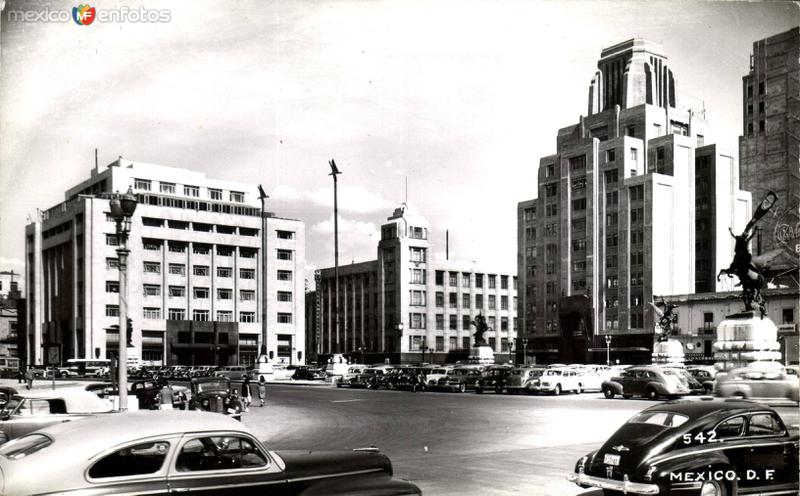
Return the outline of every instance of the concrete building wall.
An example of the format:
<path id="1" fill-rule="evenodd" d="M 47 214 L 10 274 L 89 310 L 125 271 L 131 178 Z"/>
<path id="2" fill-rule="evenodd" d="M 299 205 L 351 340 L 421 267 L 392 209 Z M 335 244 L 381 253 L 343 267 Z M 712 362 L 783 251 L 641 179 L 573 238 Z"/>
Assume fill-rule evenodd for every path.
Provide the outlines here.
<path id="1" fill-rule="evenodd" d="M 743 77 L 742 92 L 743 96 L 742 107 L 743 130 L 739 140 L 739 156 L 741 171 L 741 188 L 752 192 L 753 202 L 760 203 L 769 191 L 774 191 L 780 199 L 773 213 L 779 214 L 765 217 L 759 224 L 760 232 L 753 249 L 755 255 L 777 249 L 791 248 L 800 243 L 800 235 L 792 229 L 793 236 L 775 232 L 780 224 L 795 226 L 798 220 L 797 211 L 800 206 L 800 171 L 797 165 L 800 158 L 800 69 L 800 28 L 796 27 L 788 31 L 754 42 L 749 73 Z M 785 245 L 775 238 L 779 236 L 785 238 Z"/>
<path id="2" fill-rule="evenodd" d="M 132 189 L 139 201 L 132 219 L 128 244 L 128 315 L 133 325 L 131 358 L 159 365 L 172 357 L 185 364 L 210 364 L 214 343 L 183 343 L 170 338 L 168 321 L 233 322 L 238 333 L 237 346 L 227 348 L 237 362 L 253 364 L 261 346 L 262 277 L 267 277 L 267 352 L 278 362 L 303 364 L 305 347 L 304 285 L 305 235 L 303 222 L 268 215 L 264 234 L 259 209 L 255 207 L 253 186 L 205 179 L 204 174 L 188 170 L 120 160 L 103 170 L 93 170 L 91 178 L 66 192 L 67 201 L 41 213 L 38 220 L 26 227 L 28 263 L 25 277 L 30 280 L 31 324 L 28 329 L 34 349 L 33 363 L 51 363 L 75 357 L 111 356 L 118 348 L 119 281 L 116 226 L 110 215 L 108 192 Z M 261 235 L 267 236 L 267 270 L 261 268 Z M 176 352 L 166 349 L 171 342 L 186 349 Z"/>

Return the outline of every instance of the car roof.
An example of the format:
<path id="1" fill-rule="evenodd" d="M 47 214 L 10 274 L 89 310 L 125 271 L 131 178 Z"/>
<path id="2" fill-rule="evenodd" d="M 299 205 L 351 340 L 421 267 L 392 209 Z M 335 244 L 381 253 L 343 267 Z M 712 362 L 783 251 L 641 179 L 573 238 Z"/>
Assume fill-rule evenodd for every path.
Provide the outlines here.
<path id="1" fill-rule="evenodd" d="M 84 451 L 99 452 L 116 445 L 143 438 L 207 431 L 243 430 L 249 432 L 247 428 L 238 421 L 228 416 L 210 412 L 198 411 L 180 411 L 143 410 L 139 411 L 113 413 L 91 417 L 79 421 L 55 424 L 38 431 L 51 437 L 61 446 L 70 446 L 70 450 L 76 450 L 80 446 L 87 446 Z M 124 429 L 119 428 L 124 425 Z"/>
<path id="2" fill-rule="evenodd" d="M 719 413 L 721 417 L 741 413 L 745 413 L 753 411 L 773 410 L 765 405 L 745 400 L 723 399 L 716 399 L 692 399 L 676 400 L 670 401 L 653 406 L 646 410 L 650 412 L 657 411 L 666 411 L 684 414 L 693 419 L 698 419 L 712 414 Z"/>
<path id="3" fill-rule="evenodd" d="M 13 396 L 34 399 L 63 399 L 69 413 L 103 413 L 112 411 L 112 405 L 107 401 L 101 399 L 95 394 L 86 390 L 81 386 L 69 388 L 62 388 L 54 390 L 35 390 L 19 392 Z"/>

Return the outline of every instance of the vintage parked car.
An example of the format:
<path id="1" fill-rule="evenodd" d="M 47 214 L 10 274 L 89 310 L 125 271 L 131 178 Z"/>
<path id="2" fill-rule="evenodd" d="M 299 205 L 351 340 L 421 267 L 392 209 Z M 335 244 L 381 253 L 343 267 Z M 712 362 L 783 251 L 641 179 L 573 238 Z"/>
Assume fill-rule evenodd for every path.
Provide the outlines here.
<path id="1" fill-rule="evenodd" d="M 231 379 L 221 376 L 214 377 L 196 378 L 191 380 L 191 398 L 189 402 L 189 410 L 201 410 L 229 415 L 240 420 L 243 408 L 237 394 L 233 393 L 237 390 L 235 385 L 232 390 Z"/>
<path id="2" fill-rule="evenodd" d="M 422 367 L 398 367 L 388 371 L 386 375 L 385 382 L 387 389 L 407 389 L 413 392 L 425 390 L 425 371 L 429 370 Z"/>
<path id="3" fill-rule="evenodd" d="M 534 367 L 525 366 L 512 369 L 505 381 L 506 394 L 517 394 L 523 392 L 531 393 L 532 391 L 531 387 L 539 377 L 543 374 L 546 369 L 541 367 Z"/>
<path id="4" fill-rule="evenodd" d="M 662 396 L 675 398 L 684 395 L 691 394 L 688 386 L 683 383 L 677 374 L 665 373 L 665 369 L 654 366 L 637 366 L 624 370 L 621 375 L 602 383 L 602 390 L 606 398 L 610 399 L 617 395 L 621 395 L 625 398 L 629 398 L 635 395 L 640 395 L 652 400 L 657 399 Z"/>
<path id="5" fill-rule="evenodd" d="M 720 372 L 717 376 L 715 382 L 714 395 L 722 397 L 736 397 L 744 399 L 752 399 L 765 401 L 776 400 L 786 400 L 794 402 L 798 401 L 800 386 L 800 381 L 797 376 L 788 376 L 782 368 L 746 367 L 733 369 L 726 373 Z"/>
<path id="6" fill-rule="evenodd" d="M 138 403 L 138 409 L 144 410 L 151 409 L 158 409 L 160 404 L 158 394 L 166 382 L 166 379 L 147 379 L 131 382 L 129 388 L 129 396 L 136 396 Z M 91 383 L 86 385 L 84 389 L 95 394 L 101 398 L 105 398 L 118 395 L 118 389 L 116 385 L 109 382 L 102 383 Z M 169 384 L 174 393 L 173 408 L 183 410 L 187 408 L 189 391 L 187 387 L 174 384 Z"/>
<path id="7" fill-rule="evenodd" d="M 727 496 L 735 494 L 798 494 L 798 437 L 796 431 L 790 434 L 778 414 L 772 409 L 753 402 L 705 398 L 701 399 L 671 401 L 650 407 L 635 415 L 605 442 L 599 450 L 590 453 L 578 460 L 573 473 L 567 478 L 582 487 L 601 487 L 607 494 L 670 494 L 712 496 Z"/>
<path id="8" fill-rule="evenodd" d="M 325 376 L 324 370 L 314 367 L 305 365 L 301 365 L 296 368 L 292 374 L 291 379 L 296 380 L 324 380 Z"/>
<path id="9" fill-rule="evenodd" d="M 445 375 L 440 377 L 434 382 L 429 381 L 426 388 L 430 390 L 445 390 L 462 393 L 468 390 L 474 390 L 482 377 L 480 368 L 473 368 L 458 367 L 447 370 Z"/>
<path id="10" fill-rule="evenodd" d="M 50 425 L 84 419 L 95 414 L 105 414 L 112 411 L 112 406 L 110 402 L 100 399 L 96 395 L 79 388 L 64 388 L 55 390 L 37 390 L 25 391 L 12 395 L 0 411 L 0 444 Z"/>
<path id="11" fill-rule="evenodd" d="M 389 458 L 373 449 L 345 451 L 271 451 L 246 426 L 223 416 L 199 412 L 162 412 L 129 412 L 116 414 L 114 419 L 97 417 L 85 421 L 51 426 L 0 447 L 0 468 L 3 474 L 4 494 L 8 496 L 55 494 L 117 494 L 123 491 L 129 494 L 161 494 L 191 492 L 203 492 L 209 494 L 239 494 L 326 495 L 351 494 L 420 495 L 419 488 L 408 482 L 393 478 L 393 469 Z M 42 478 L 42 468 L 46 466 L 47 476 Z"/>
<path id="12" fill-rule="evenodd" d="M 339 387 L 350 386 L 350 381 L 368 367 L 362 364 L 355 364 L 348 367 L 336 380 L 336 386 Z"/>
<path id="13" fill-rule="evenodd" d="M 582 392 L 583 391 L 594 391 L 599 392 L 602 388 L 602 384 L 605 379 L 603 375 L 605 372 L 600 369 L 596 369 L 589 367 L 584 368 L 576 369 L 574 370 L 578 374 Z"/>
<path id="14" fill-rule="evenodd" d="M 664 369 L 664 373 L 677 375 L 681 381 L 689 390 L 689 394 L 705 394 L 706 392 L 705 386 L 699 381 L 689 372 L 682 368 L 668 367 Z"/>
<path id="15" fill-rule="evenodd" d="M 492 391 L 496 393 L 502 393 L 505 387 L 505 383 L 506 379 L 513 369 L 508 366 L 493 366 L 495 367 L 490 367 L 484 371 L 482 376 L 475 387 L 475 392 L 479 394 L 488 391 Z"/>
<path id="16" fill-rule="evenodd" d="M 424 367 L 425 385 L 426 389 L 430 388 L 431 386 L 435 386 L 439 379 L 446 376 L 447 372 L 455 366 L 449 365 L 450 366 L 436 367 L 432 367 L 430 366 Z"/>
<path id="17" fill-rule="evenodd" d="M 544 392 L 559 396 L 562 392 L 569 391 L 573 391 L 577 394 L 581 393 L 583 389 L 583 385 L 581 381 L 582 377 L 578 371 L 567 367 L 561 368 L 549 368 L 540 376 L 529 385 L 529 391 L 534 392 Z"/>
<path id="18" fill-rule="evenodd" d="M 347 380 L 342 379 L 341 385 L 347 385 L 352 388 L 357 388 L 376 389 L 386 386 L 384 379 L 385 374 L 385 370 L 381 368 L 365 368 Z M 338 381 L 336 385 L 340 387 L 340 383 Z"/>
<path id="19" fill-rule="evenodd" d="M 713 390 L 714 381 L 718 371 L 712 366 L 690 366 L 685 370 L 689 373 L 702 385 L 706 393 L 711 393 Z"/>

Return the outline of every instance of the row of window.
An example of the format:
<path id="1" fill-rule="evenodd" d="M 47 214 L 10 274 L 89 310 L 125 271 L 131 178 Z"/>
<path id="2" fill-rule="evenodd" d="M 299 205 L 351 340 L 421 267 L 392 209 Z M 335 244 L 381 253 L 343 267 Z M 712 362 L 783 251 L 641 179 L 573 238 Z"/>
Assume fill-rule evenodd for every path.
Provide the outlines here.
<path id="1" fill-rule="evenodd" d="M 143 319 L 159 320 L 162 319 L 162 309 L 158 307 L 143 307 Z M 187 314 L 186 309 L 178 308 L 168 308 L 168 320 L 187 320 Z M 210 310 L 196 309 L 192 311 L 192 320 L 197 321 L 211 321 L 211 314 Z M 225 310 L 216 310 L 216 321 L 223 322 L 233 322 L 234 316 L 233 311 Z M 238 323 L 252 323 L 256 322 L 256 313 L 243 311 L 239 313 Z M 294 321 L 292 313 L 286 312 L 279 312 L 277 315 L 277 323 L 284 324 L 290 324 Z M 119 317 L 119 309 L 118 305 L 106 305 L 105 314 L 108 317 Z"/>
<path id="2" fill-rule="evenodd" d="M 459 308 L 458 303 L 458 293 L 448 293 L 448 298 L 449 308 Z M 462 294 L 461 303 L 460 308 L 471 308 L 472 295 L 468 294 Z M 496 295 L 488 295 L 488 310 L 495 310 L 497 307 L 497 300 Z M 437 292 L 435 299 L 436 307 L 444 308 L 444 292 Z M 475 295 L 475 308 L 481 310 L 484 306 L 484 295 L 480 294 Z M 508 310 L 509 297 L 501 294 L 500 301 L 500 306 L 501 310 Z M 514 311 L 517 307 L 517 297 L 513 297 Z M 414 301 L 412 297 L 412 302 Z"/>
<path id="3" fill-rule="evenodd" d="M 162 290 L 161 285 L 153 284 L 143 284 L 143 296 L 157 297 L 161 296 Z M 186 286 L 169 285 L 168 290 L 168 297 L 185 297 L 186 293 Z M 209 287 L 193 287 L 193 295 L 195 299 L 209 299 Z M 217 288 L 217 300 L 231 300 L 233 296 L 233 289 L 229 288 Z M 239 290 L 239 301 L 255 301 L 255 290 L 243 290 Z M 119 293 L 119 281 L 106 281 L 105 289 L 107 293 Z M 292 302 L 292 292 L 288 291 L 277 291 L 277 300 L 280 302 Z"/>
<path id="4" fill-rule="evenodd" d="M 409 336 L 409 351 L 429 351 L 444 352 L 444 336 L 435 336 L 435 348 L 428 348 L 424 336 Z M 450 336 L 448 342 L 449 346 L 448 351 L 452 351 L 458 349 L 458 338 L 454 336 Z M 508 338 L 501 338 L 501 351 L 506 352 L 510 351 Z M 470 337 L 461 337 L 462 349 L 468 349 L 471 345 Z M 490 347 L 494 350 L 496 343 L 496 338 L 488 338 Z"/>
<path id="5" fill-rule="evenodd" d="M 472 327 L 472 317 L 468 315 L 463 315 L 460 320 L 461 327 L 459 329 L 459 320 L 457 315 L 448 315 L 449 326 L 448 330 L 470 330 Z M 427 318 L 424 313 L 409 313 L 409 327 L 412 329 L 427 329 Z M 435 321 L 436 330 L 445 330 L 445 314 L 435 314 Z M 509 317 L 500 317 L 500 331 L 509 331 Z M 497 319 L 493 315 L 486 318 L 489 330 L 496 330 Z M 513 330 L 517 331 L 517 318 L 513 317 Z"/>
<path id="6" fill-rule="evenodd" d="M 142 191 L 153 191 L 153 185 L 154 181 L 145 179 L 134 178 L 134 189 Z M 178 184 L 171 182 L 158 181 L 159 192 L 166 194 L 176 194 Z M 183 185 L 183 195 L 189 197 L 199 198 L 200 194 L 200 187 L 191 185 Z M 228 192 L 228 201 L 236 203 L 244 203 L 246 193 L 232 190 Z M 208 199 L 222 201 L 223 199 L 223 189 L 207 188 L 208 195 Z"/>
<path id="7" fill-rule="evenodd" d="M 161 262 L 145 261 L 143 264 L 143 272 L 147 274 L 161 274 Z M 176 275 L 185 276 L 186 270 L 185 264 L 170 263 L 168 266 L 169 274 Z M 210 267 L 202 265 L 193 265 L 193 275 L 207 278 L 210 274 Z M 242 279 L 255 279 L 256 272 L 255 269 L 245 268 L 239 268 L 239 277 Z M 290 270 L 277 270 L 277 281 L 293 281 L 293 272 Z M 118 268 L 118 259 L 114 258 L 106 258 L 106 266 L 109 270 Z M 231 277 L 227 267 L 218 267 L 217 276 L 222 278 Z M 219 269 L 222 269 L 221 273 Z"/>
<path id="8" fill-rule="evenodd" d="M 451 287 L 457 287 L 459 284 L 459 272 L 453 272 L 451 271 L 447 273 L 447 285 Z M 472 273 L 461 273 L 461 286 L 467 288 L 471 287 L 473 277 Z M 435 276 L 435 282 L 437 286 L 445 286 L 445 277 L 446 271 L 441 271 L 437 270 Z M 494 289 L 497 287 L 497 276 L 493 274 L 488 274 L 487 279 L 488 289 Z M 484 274 L 474 274 L 474 282 L 476 288 L 484 288 Z M 500 289 L 508 289 L 509 285 L 509 276 L 500 275 Z M 517 290 L 517 277 L 513 276 L 513 288 Z"/>

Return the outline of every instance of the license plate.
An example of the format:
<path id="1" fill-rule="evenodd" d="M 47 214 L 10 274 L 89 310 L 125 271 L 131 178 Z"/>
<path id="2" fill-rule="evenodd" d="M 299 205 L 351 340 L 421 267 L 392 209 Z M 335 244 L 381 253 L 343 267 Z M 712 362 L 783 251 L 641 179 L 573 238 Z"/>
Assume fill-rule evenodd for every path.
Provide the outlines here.
<path id="1" fill-rule="evenodd" d="M 604 457 L 604 464 L 608 465 L 617 466 L 619 465 L 620 459 L 620 455 L 609 454 L 605 454 Z"/>

